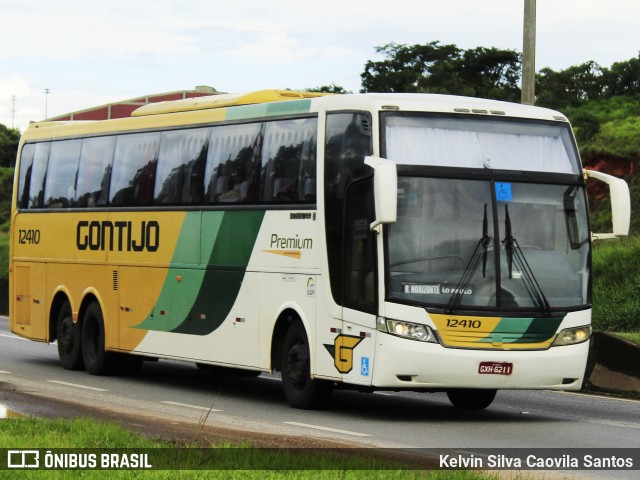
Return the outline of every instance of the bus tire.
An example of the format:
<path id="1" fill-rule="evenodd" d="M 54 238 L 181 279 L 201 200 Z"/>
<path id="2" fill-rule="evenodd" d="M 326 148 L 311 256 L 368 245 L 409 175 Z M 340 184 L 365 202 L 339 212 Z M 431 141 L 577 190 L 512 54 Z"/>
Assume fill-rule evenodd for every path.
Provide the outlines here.
<path id="1" fill-rule="evenodd" d="M 81 346 L 81 332 L 80 325 L 73 322 L 71 307 L 68 300 L 65 299 L 58 312 L 56 330 L 57 346 L 60 364 L 67 370 L 80 370 L 84 368 Z"/>
<path id="2" fill-rule="evenodd" d="M 111 366 L 109 361 L 110 357 L 105 348 L 105 332 L 103 316 L 98 302 L 91 302 L 86 309 L 82 321 L 82 353 L 86 370 L 90 375 L 103 375 L 107 373 Z"/>
<path id="3" fill-rule="evenodd" d="M 453 406 L 459 409 L 470 410 L 479 410 L 484 409 L 490 406 L 496 396 L 497 390 L 493 389 L 454 389 L 446 392 L 449 400 Z"/>
<path id="4" fill-rule="evenodd" d="M 285 335 L 282 352 L 282 382 L 285 398 L 292 407 L 302 409 L 316 409 L 325 407 L 331 397 L 333 386 L 330 382 L 312 379 L 310 375 L 310 355 L 308 341 L 304 327 L 300 321 L 296 321 L 290 326 Z"/>

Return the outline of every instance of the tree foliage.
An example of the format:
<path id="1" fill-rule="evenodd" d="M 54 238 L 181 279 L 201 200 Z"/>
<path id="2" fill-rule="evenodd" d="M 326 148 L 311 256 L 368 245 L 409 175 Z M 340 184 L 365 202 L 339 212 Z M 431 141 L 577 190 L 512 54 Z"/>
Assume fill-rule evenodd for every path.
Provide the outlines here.
<path id="1" fill-rule="evenodd" d="M 20 136 L 20 132 L 16 129 L 9 128 L 2 124 L 0 124 L 0 167 L 10 167 L 15 165 L 17 150 Z"/>
<path id="2" fill-rule="evenodd" d="M 639 57 L 624 61 L 614 63 L 610 68 L 603 67 L 593 61 L 589 61 L 577 66 L 573 66 L 561 71 L 555 71 L 549 68 L 545 68 L 539 71 L 536 79 L 537 105 L 558 109 L 578 106 L 586 101 L 590 101 L 617 96 L 634 96 L 640 94 L 640 54 Z"/>
<path id="3" fill-rule="evenodd" d="M 341 94 L 351 94 L 352 92 L 347 90 L 343 87 L 335 84 L 334 82 L 329 85 L 324 85 L 316 87 L 303 89 L 303 91 L 308 92 L 318 92 L 322 93 Z"/>
<path id="4" fill-rule="evenodd" d="M 392 43 L 374 48 L 382 56 L 382 60 L 368 60 L 361 75 L 362 92 L 423 92 L 462 95 L 519 102 L 520 98 L 521 56 L 517 51 L 480 47 L 464 50 L 452 44 L 443 45 L 436 41 L 430 43 L 411 45 Z M 616 63 L 609 67 L 603 67 L 594 61 L 590 61 L 558 71 L 548 68 L 541 69 L 536 75 L 536 104 L 556 109 L 576 107 L 588 101 L 619 96 L 631 96 L 640 95 L 640 56 Z"/>
<path id="5" fill-rule="evenodd" d="M 376 47 L 376 51 L 384 56 L 383 60 L 366 62 L 364 71 L 361 75 L 362 83 L 362 92 L 422 92 L 452 94 L 516 101 L 519 99 L 520 91 L 518 84 L 520 77 L 520 54 L 514 51 L 480 47 L 464 50 L 452 44 L 442 45 L 437 41 L 421 45 L 407 45 L 392 43 L 380 47 Z"/>

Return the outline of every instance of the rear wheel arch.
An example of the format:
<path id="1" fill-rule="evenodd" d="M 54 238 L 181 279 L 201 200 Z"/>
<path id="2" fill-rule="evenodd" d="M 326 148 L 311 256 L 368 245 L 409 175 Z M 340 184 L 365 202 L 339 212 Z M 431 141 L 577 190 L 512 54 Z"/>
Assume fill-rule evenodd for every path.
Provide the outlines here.
<path id="1" fill-rule="evenodd" d="M 49 315 L 48 337 L 46 341 L 51 342 L 57 340 L 58 319 L 59 317 L 61 309 L 67 302 L 70 306 L 73 313 L 73 305 L 68 292 L 61 290 L 56 292 L 52 300 Z"/>

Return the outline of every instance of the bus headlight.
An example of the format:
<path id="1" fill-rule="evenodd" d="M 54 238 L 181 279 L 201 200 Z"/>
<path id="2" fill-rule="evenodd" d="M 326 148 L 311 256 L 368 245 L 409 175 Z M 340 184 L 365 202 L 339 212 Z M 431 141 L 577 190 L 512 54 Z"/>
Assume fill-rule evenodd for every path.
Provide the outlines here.
<path id="1" fill-rule="evenodd" d="M 557 336 L 552 345 L 553 346 L 560 346 L 577 344 L 582 343 L 588 340 L 591 336 L 592 330 L 591 325 L 586 326 L 575 327 L 562 330 Z"/>
<path id="2" fill-rule="evenodd" d="M 377 329 L 380 331 L 392 334 L 397 336 L 419 341 L 431 343 L 438 343 L 437 337 L 433 331 L 429 326 L 403 321 L 389 319 L 382 317 L 377 317 Z"/>

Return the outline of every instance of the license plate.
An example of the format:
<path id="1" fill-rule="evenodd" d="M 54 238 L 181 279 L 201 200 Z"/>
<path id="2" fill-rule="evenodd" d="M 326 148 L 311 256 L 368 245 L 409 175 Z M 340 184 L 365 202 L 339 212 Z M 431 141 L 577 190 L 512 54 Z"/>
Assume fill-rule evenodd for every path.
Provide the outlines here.
<path id="1" fill-rule="evenodd" d="M 481 374 L 510 375 L 512 374 L 513 368 L 513 364 L 506 362 L 482 362 L 479 364 L 478 373 Z"/>

